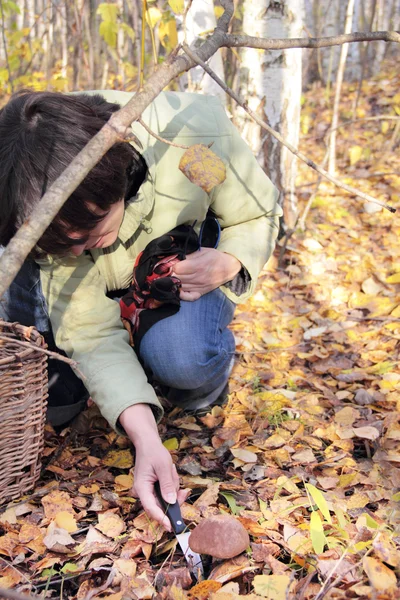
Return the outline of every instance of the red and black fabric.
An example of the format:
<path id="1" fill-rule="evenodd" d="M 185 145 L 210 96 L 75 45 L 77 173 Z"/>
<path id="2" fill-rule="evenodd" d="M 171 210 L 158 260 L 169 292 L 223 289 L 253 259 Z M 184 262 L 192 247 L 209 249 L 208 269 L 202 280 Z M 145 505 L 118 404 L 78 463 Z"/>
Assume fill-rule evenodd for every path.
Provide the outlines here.
<path id="1" fill-rule="evenodd" d="M 174 265 L 185 258 L 189 254 L 199 249 L 199 239 L 192 226 L 182 225 L 159 237 L 150 242 L 137 258 L 134 267 L 132 284 L 120 299 L 121 317 L 126 328 L 130 334 L 130 342 L 139 352 L 140 343 L 145 333 L 157 322 L 178 312 L 180 307 L 180 279 L 171 275 Z"/>

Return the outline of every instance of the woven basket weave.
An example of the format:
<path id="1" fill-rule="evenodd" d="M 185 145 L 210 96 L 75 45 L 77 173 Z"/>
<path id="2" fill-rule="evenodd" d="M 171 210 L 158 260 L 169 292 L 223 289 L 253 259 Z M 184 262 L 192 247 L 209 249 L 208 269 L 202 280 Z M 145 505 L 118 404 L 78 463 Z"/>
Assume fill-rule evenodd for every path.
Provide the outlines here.
<path id="1" fill-rule="evenodd" d="M 40 474 L 40 457 L 44 441 L 44 430 L 47 402 L 47 355 L 36 348 L 47 348 L 43 338 L 34 327 L 25 327 L 17 323 L 8 323 L 0 319 L 0 504 L 20 496 L 32 488 Z"/>

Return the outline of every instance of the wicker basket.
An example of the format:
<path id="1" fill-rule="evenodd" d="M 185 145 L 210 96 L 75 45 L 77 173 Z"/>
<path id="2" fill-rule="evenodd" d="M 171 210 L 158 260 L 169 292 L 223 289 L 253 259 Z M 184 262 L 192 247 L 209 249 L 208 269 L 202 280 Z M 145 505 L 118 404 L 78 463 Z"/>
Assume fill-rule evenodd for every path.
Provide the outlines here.
<path id="1" fill-rule="evenodd" d="M 43 338 L 34 327 L 25 327 L 17 323 L 8 323 L 0 319 L 0 472 L 0 504 L 20 496 L 32 488 L 40 474 L 40 457 L 44 441 L 44 430 L 47 402 L 47 355 L 36 348 L 47 348 Z"/>

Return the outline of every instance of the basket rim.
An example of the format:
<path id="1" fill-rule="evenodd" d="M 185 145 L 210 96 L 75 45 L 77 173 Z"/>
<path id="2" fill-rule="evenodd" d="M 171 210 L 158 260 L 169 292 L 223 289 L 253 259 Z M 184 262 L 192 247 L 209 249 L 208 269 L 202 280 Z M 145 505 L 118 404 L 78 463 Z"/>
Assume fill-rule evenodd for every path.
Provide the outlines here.
<path id="1" fill-rule="evenodd" d="M 17 322 L 10 323 L 0 318 L 0 349 L 1 347 L 1 341 L 7 342 L 15 347 L 15 356 L 10 356 L 0 357 L 0 365 L 4 365 L 19 360 L 25 359 L 33 353 L 38 352 L 45 344 L 44 338 L 37 330 L 34 326 L 24 326 Z M 18 340 L 32 344 L 31 348 L 23 348 L 18 344 Z"/>

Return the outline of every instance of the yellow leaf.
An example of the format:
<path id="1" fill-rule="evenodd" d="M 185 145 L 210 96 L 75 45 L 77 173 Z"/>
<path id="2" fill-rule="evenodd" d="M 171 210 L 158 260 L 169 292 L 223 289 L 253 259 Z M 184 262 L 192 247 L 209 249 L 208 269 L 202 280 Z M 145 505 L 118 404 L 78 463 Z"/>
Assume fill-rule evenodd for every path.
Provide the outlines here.
<path id="1" fill-rule="evenodd" d="M 380 561 L 372 557 L 368 556 L 363 558 L 363 567 L 369 579 L 371 585 L 377 590 L 383 591 L 394 590 L 397 588 L 397 581 L 395 573 L 386 566 Z"/>
<path id="2" fill-rule="evenodd" d="M 214 11 L 216 19 L 219 19 L 222 15 L 224 12 L 224 8 L 221 6 L 215 6 L 214 9 Z"/>
<path id="3" fill-rule="evenodd" d="M 95 527 L 102 532 L 106 536 L 114 539 L 120 535 L 126 528 L 125 524 L 121 517 L 114 513 L 110 511 L 105 511 L 107 512 L 98 514 L 99 522 Z"/>
<path id="4" fill-rule="evenodd" d="M 356 145 L 354 146 L 353 146 L 349 149 L 350 163 L 352 165 L 356 164 L 360 159 L 362 155 L 364 149 L 360 146 Z"/>
<path id="5" fill-rule="evenodd" d="M 213 152 L 206 146 L 202 144 L 197 144 L 190 147 L 183 155 L 179 164 L 179 168 L 191 182 L 201 187 L 204 191 L 208 193 L 217 185 L 221 184 L 226 178 L 226 170 L 223 161 Z"/>
<path id="6" fill-rule="evenodd" d="M 307 483 L 306 482 L 305 486 L 318 508 L 321 512 L 328 523 L 332 523 L 328 506 L 325 498 L 321 491 L 311 484 Z"/>
<path id="7" fill-rule="evenodd" d="M 400 272 L 398 272 L 386 278 L 386 282 L 389 283 L 395 284 L 400 283 Z"/>
<path id="8" fill-rule="evenodd" d="M 58 527 L 64 529 L 69 533 L 75 532 L 78 529 L 76 521 L 73 515 L 66 511 L 61 511 L 56 514 L 55 518 L 55 522 Z"/>
<path id="9" fill-rule="evenodd" d="M 102 462 L 107 466 L 114 467 L 124 469 L 130 469 L 133 465 L 133 458 L 130 449 L 124 449 L 126 450 L 110 451 Z"/>
<path id="10" fill-rule="evenodd" d="M 179 443 L 177 438 L 171 438 L 164 441 L 163 444 L 168 450 L 177 450 L 179 447 Z"/>
<path id="11" fill-rule="evenodd" d="M 318 512 L 312 511 L 310 519 L 310 534 L 314 550 L 316 554 L 322 554 L 326 543 L 326 540 L 321 519 Z"/>
<path id="12" fill-rule="evenodd" d="M 287 596 L 287 591 L 290 584 L 290 577 L 286 575 L 256 575 L 253 581 L 253 584 L 256 594 L 260 595 L 270 600 L 286 600 Z"/>
<path id="13" fill-rule="evenodd" d="M 162 21 L 159 26 L 158 33 L 161 44 L 166 48 L 169 52 L 177 46 L 178 42 L 176 23 L 175 18 L 173 18 L 166 21 Z"/>
<path id="14" fill-rule="evenodd" d="M 160 10 L 156 7 L 150 7 L 147 9 L 146 16 L 146 20 L 148 24 L 151 28 L 154 28 L 157 23 L 161 20 L 162 16 L 162 14 Z"/>
<path id="15" fill-rule="evenodd" d="M 168 3 L 172 11 L 176 14 L 183 14 L 184 10 L 184 0 L 168 0 Z"/>

